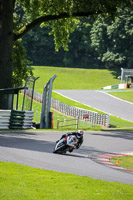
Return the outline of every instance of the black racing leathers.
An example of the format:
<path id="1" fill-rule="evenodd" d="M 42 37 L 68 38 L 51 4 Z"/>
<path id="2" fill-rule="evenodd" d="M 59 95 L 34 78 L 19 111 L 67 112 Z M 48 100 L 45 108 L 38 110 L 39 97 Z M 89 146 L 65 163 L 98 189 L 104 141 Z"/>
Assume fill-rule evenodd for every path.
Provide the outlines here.
<path id="1" fill-rule="evenodd" d="M 78 138 L 78 142 L 76 146 L 76 149 L 78 149 L 81 145 L 83 142 L 83 135 L 82 135 L 77 132 L 70 132 L 72 133 L 67 133 L 63 135 L 62 135 L 61 139 L 68 136 L 73 135 L 77 137 Z"/>

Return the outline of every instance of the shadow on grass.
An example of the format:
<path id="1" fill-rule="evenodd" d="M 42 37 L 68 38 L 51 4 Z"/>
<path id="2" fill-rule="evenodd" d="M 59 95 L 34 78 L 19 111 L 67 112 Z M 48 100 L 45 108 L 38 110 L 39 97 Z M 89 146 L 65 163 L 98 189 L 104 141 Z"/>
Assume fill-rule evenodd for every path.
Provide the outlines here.
<path id="1" fill-rule="evenodd" d="M 119 68 L 112 68 L 108 70 L 112 72 L 111 73 L 114 77 L 114 78 L 118 79 L 118 76 L 121 76 L 121 69 Z"/>

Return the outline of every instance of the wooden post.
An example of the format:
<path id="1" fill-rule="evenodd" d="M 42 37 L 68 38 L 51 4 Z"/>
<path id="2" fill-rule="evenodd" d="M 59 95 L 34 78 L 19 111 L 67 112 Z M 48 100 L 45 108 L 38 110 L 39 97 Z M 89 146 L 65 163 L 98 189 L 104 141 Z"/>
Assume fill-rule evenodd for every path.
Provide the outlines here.
<path id="1" fill-rule="evenodd" d="M 76 128 L 78 129 L 79 117 L 78 117 L 76 121 Z"/>
<path id="2" fill-rule="evenodd" d="M 57 129 L 59 129 L 59 119 L 57 119 Z"/>

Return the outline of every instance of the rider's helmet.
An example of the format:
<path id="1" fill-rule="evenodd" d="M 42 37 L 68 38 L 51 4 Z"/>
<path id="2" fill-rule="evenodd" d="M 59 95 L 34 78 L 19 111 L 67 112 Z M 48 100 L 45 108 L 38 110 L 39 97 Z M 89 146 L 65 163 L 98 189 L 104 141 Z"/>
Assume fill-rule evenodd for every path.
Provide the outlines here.
<path id="1" fill-rule="evenodd" d="M 78 135 L 82 136 L 84 133 L 84 131 L 82 130 L 78 130 Z"/>

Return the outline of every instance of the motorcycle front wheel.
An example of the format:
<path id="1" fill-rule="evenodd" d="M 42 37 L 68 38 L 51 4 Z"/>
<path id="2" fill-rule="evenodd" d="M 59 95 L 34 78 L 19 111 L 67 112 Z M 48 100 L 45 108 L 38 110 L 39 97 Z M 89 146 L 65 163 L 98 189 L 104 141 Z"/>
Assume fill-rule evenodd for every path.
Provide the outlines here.
<path id="1" fill-rule="evenodd" d="M 66 151 L 66 145 L 64 143 L 63 145 L 56 149 L 54 149 L 53 153 L 58 153 L 62 154 L 66 153 L 65 149 Z"/>

